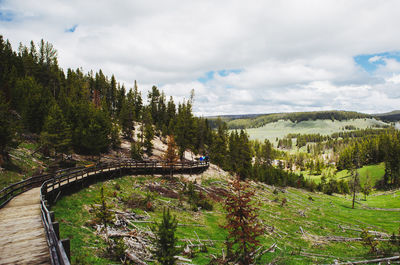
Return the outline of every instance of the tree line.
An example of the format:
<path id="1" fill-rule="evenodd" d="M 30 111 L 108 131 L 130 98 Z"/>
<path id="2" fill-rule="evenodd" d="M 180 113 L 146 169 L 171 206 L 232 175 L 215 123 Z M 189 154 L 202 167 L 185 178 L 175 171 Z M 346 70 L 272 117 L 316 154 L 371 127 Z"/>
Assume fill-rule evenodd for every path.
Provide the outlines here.
<path id="1" fill-rule="evenodd" d="M 102 71 L 83 73 L 82 69 L 69 69 L 65 71 L 58 66 L 57 52 L 53 45 L 42 40 L 37 45 L 32 41 L 29 47 L 20 44 L 18 50 L 14 51 L 9 41 L 0 36 L 0 76 L 2 81 L 0 85 L 0 130 L 1 140 L 0 144 L 2 161 L 8 160 L 8 151 L 24 138 L 37 138 L 40 142 L 42 151 L 47 155 L 68 154 L 72 152 L 91 155 L 98 155 L 120 146 L 121 136 L 132 142 L 140 158 L 145 153 L 150 156 L 153 150 L 152 141 L 155 135 L 160 136 L 174 135 L 181 159 L 187 148 L 197 153 L 203 153 L 210 144 L 212 133 L 206 119 L 194 116 L 192 110 L 194 91 L 189 99 L 176 104 L 171 96 L 167 101 L 166 95 L 155 86 L 148 92 L 147 101 L 141 95 L 136 82 L 130 90 L 119 83 L 114 76 L 106 77 Z"/>
<path id="2" fill-rule="evenodd" d="M 364 165 L 374 164 L 384 162 L 385 164 L 385 174 L 383 179 L 380 184 L 383 187 L 393 187 L 391 186 L 400 187 L 400 135 L 399 131 L 392 129 L 387 129 L 384 134 L 373 136 L 368 136 L 354 140 L 340 153 L 337 169 L 349 169 L 358 168 Z"/>
<path id="3" fill-rule="evenodd" d="M 261 115 L 247 115 L 247 117 L 242 118 L 227 117 L 229 129 L 235 129 L 256 128 L 261 127 L 268 123 L 276 122 L 280 120 L 289 120 L 294 123 L 311 120 L 319 120 L 317 119 L 326 120 L 339 121 L 346 120 L 368 118 L 373 118 L 372 115 L 349 111 L 317 111 L 313 112 L 305 112 L 283 113 L 277 113 Z"/>

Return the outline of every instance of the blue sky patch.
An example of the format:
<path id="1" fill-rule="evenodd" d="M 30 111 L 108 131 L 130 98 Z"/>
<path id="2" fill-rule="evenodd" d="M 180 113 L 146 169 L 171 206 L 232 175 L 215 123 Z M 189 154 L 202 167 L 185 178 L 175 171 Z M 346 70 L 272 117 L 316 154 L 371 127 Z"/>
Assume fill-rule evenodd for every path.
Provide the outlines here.
<path id="1" fill-rule="evenodd" d="M 75 32 L 76 28 L 79 26 L 77 24 L 75 25 L 70 28 L 65 29 L 66 34 L 67 33 L 71 33 Z"/>
<path id="2" fill-rule="evenodd" d="M 359 65 L 365 70 L 370 73 L 374 72 L 379 66 L 386 65 L 385 59 L 394 59 L 400 62 L 400 52 L 383 52 L 385 53 L 368 54 L 358 55 L 354 57 L 354 61 Z"/>
<path id="3" fill-rule="evenodd" d="M 13 19 L 14 18 L 14 14 L 12 12 L 8 11 L 0 10 L 0 21 L 11 22 Z"/>
<path id="4" fill-rule="evenodd" d="M 239 69 L 223 69 L 225 70 L 212 71 L 206 72 L 205 75 L 197 79 L 198 81 L 202 83 L 206 83 L 209 81 L 214 79 L 215 74 L 217 74 L 224 77 L 230 75 L 228 74 L 233 73 L 237 74 L 241 72 L 241 70 Z"/>

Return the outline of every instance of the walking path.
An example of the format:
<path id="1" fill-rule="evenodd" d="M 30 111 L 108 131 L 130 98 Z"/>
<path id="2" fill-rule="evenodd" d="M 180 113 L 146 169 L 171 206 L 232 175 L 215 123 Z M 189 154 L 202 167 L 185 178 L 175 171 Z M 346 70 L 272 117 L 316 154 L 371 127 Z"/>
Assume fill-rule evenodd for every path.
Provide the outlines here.
<path id="1" fill-rule="evenodd" d="M 12 199 L 4 208 L 0 209 L 0 265 L 7 264 L 50 264 L 50 257 L 46 237 L 41 218 L 40 202 L 40 188 L 34 188 Z"/>

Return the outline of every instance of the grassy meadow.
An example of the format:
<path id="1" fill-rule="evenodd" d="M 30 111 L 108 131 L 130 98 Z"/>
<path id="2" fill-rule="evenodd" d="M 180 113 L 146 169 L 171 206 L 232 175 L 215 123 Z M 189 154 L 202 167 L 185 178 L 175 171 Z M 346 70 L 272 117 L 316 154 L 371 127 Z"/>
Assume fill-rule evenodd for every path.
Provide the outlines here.
<path id="1" fill-rule="evenodd" d="M 372 185 L 374 186 L 376 182 L 382 179 L 384 175 L 385 171 L 385 167 L 384 163 L 379 163 L 381 164 L 363 166 L 357 170 L 360 180 L 362 186 L 369 178 Z M 350 176 L 350 171 L 346 170 L 336 171 L 334 167 L 330 167 L 322 169 L 322 174 L 318 175 L 312 174 L 311 176 L 308 171 L 302 171 L 297 173 L 302 173 L 305 178 L 314 180 L 316 183 L 320 183 L 320 178 L 321 180 L 322 175 L 330 176 L 337 180 L 349 180 Z"/>
<path id="2" fill-rule="evenodd" d="M 373 258 L 366 247 L 357 241 L 343 242 L 335 242 L 339 238 L 359 238 L 362 228 L 389 234 L 399 230 L 400 211 L 385 211 L 385 208 L 400 208 L 400 191 L 368 197 L 366 201 L 362 200 L 363 196 L 359 195 L 360 202 L 351 210 L 351 197 L 339 195 L 331 196 L 318 193 L 313 193 L 293 188 L 279 189 L 259 183 L 251 182 L 250 187 L 256 191 L 253 199 L 259 203 L 259 216 L 265 233 L 259 238 L 262 246 L 266 249 L 276 243 L 275 251 L 266 253 L 256 264 L 271 262 L 275 264 L 329 264 L 335 261 L 352 261 Z M 221 255 L 227 233 L 221 226 L 225 223 L 225 211 L 222 206 L 224 201 L 213 201 L 213 211 L 193 211 L 186 201 L 163 196 L 156 192 L 151 193 L 154 210 L 145 212 L 139 209 L 131 208 L 121 202 L 121 198 L 136 196 L 145 196 L 150 193 L 148 186 L 157 183 L 166 188 L 176 187 L 177 193 L 182 188 L 176 182 L 186 182 L 177 175 L 175 180 L 167 179 L 157 176 L 127 176 L 92 185 L 76 193 L 61 198 L 52 209 L 60 224 L 61 238 L 71 238 L 72 264 L 118 264 L 104 256 L 105 242 L 96 232 L 92 222 L 94 215 L 90 210 L 90 205 L 98 202 L 101 186 L 105 188 L 108 202 L 114 210 L 136 213 L 141 216 L 149 216 L 147 220 L 160 221 L 163 207 L 169 207 L 172 213 L 183 226 L 178 226 L 176 235 L 180 240 L 189 239 L 195 243 L 199 239 L 212 241 L 213 245 L 207 245 L 207 250 L 202 252 L 195 249 L 194 254 L 191 258 L 193 264 L 209 264 L 212 255 Z M 230 189 L 226 178 L 202 180 L 201 187 L 205 189 Z M 146 223 L 137 223 L 137 229 L 148 230 L 150 225 Z M 383 250 L 388 247 L 381 243 L 378 247 Z M 376 207 L 384 209 L 373 210 L 366 207 Z M 179 245 L 183 246 L 184 242 L 180 241 Z"/>
<path id="3" fill-rule="evenodd" d="M 289 120 L 280 120 L 276 122 L 270 123 L 258 128 L 250 128 L 246 129 L 247 132 L 252 140 L 258 139 L 262 141 L 265 139 L 267 139 L 276 144 L 276 138 L 282 138 L 291 133 L 298 134 L 316 134 L 329 135 L 333 133 L 343 131 L 343 127 L 350 125 L 354 126 L 359 129 L 364 129 L 368 128 L 372 126 L 381 125 L 386 125 L 388 124 L 383 122 L 375 119 L 366 118 L 364 119 L 358 119 L 338 121 L 338 120 L 333 121 L 331 120 L 311 120 L 295 123 Z"/>

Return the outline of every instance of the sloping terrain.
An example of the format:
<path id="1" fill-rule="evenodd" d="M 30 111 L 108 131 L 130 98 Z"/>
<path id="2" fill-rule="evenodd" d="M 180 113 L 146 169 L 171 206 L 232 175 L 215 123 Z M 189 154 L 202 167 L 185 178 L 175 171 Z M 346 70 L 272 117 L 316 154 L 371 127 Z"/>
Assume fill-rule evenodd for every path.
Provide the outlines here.
<path id="1" fill-rule="evenodd" d="M 221 226 L 225 223 L 225 211 L 223 207 L 226 192 L 230 192 L 229 179 L 205 172 L 200 178 L 202 185 L 194 184 L 195 190 L 201 198 L 206 197 L 213 206 L 213 210 L 193 209 L 185 192 L 189 184 L 188 180 L 180 176 L 169 178 L 158 176 L 127 176 L 117 179 L 95 184 L 77 193 L 62 198 L 53 208 L 60 223 L 61 237 L 71 237 L 72 258 L 73 264 L 109 264 L 111 260 L 104 255 L 106 246 L 104 236 L 94 222 L 95 217 L 91 205 L 97 204 L 101 186 L 106 190 L 107 200 L 114 212 L 119 213 L 130 222 L 126 227 L 118 226 L 116 222 L 112 225 L 114 233 L 122 233 L 124 242 L 128 245 L 131 240 L 140 242 L 142 233 L 149 233 L 152 222 L 160 220 L 163 208 L 168 207 L 179 222 L 177 236 L 182 247 L 190 250 L 186 254 L 182 249 L 181 256 L 191 260 L 190 264 L 207 264 L 214 256 L 221 255 L 227 233 Z M 251 181 L 250 187 L 255 190 L 254 201 L 259 204 L 259 215 L 265 234 L 259 238 L 263 249 L 268 250 L 257 263 L 273 262 L 277 264 L 329 264 L 335 261 L 351 261 L 381 257 L 389 247 L 386 242 L 391 234 L 399 230 L 400 210 L 400 191 L 378 194 L 368 197 L 366 202 L 360 197 L 355 209 L 351 209 L 351 196 L 331 196 L 309 192 L 293 188 L 282 189 Z M 369 254 L 369 249 L 360 242 L 360 235 L 363 229 L 369 230 L 379 241 L 378 248 L 382 254 Z M 131 197 L 137 201 L 148 197 L 153 209 L 145 210 L 134 203 L 129 203 Z M 136 252 L 130 247 L 128 251 Z"/>

